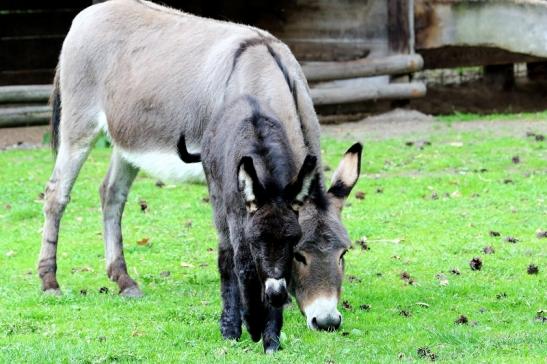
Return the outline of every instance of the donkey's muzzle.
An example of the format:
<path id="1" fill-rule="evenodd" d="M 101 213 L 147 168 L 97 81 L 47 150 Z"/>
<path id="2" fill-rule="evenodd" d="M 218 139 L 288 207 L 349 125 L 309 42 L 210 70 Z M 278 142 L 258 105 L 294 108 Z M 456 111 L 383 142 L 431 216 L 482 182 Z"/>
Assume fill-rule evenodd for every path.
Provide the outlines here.
<path id="1" fill-rule="evenodd" d="M 279 279 L 268 278 L 265 283 L 265 297 L 267 302 L 272 306 L 277 308 L 281 307 L 288 302 L 288 293 L 285 278 Z"/>

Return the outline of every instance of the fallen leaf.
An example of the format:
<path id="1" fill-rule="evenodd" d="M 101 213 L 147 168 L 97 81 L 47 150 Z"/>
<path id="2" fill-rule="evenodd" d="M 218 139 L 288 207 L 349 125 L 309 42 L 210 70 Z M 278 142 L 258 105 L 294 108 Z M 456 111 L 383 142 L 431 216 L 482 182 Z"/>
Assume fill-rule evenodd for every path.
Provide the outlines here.
<path id="1" fill-rule="evenodd" d="M 483 248 L 483 253 L 488 254 L 494 254 L 495 252 L 494 248 L 491 246 L 487 246 Z"/>
<path id="2" fill-rule="evenodd" d="M 431 351 L 428 347 L 421 347 L 417 349 L 417 353 L 420 358 L 424 359 L 428 359 L 432 361 L 435 361 L 436 359 L 436 354 Z"/>
<path id="3" fill-rule="evenodd" d="M 141 246 L 144 246 L 149 245 L 150 239 L 149 237 L 145 237 L 137 241 L 137 244 Z"/>
<path id="4" fill-rule="evenodd" d="M 193 268 L 196 267 L 192 264 L 184 262 L 181 262 L 180 266 L 184 268 Z"/>
<path id="5" fill-rule="evenodd" d="M 362 191 L 357 191 L 355 194 L 355 198 L 361 200 L 363 200 L 365 197 L 365 193 Z"/>
<path id="6" fill-rule="evenodd" d="M 481 270 L 482 266 L 482 260 L 478 257 L 474 257 L 469 263 L 471 270 Z"/>
<path id="7" fill-rule="evenodd" d="M 539 273 L 539 269 L 537 265 L 531 264 L 530 264 L 527 269 L 527 273 L 531 275 L 534 275 Z"/>
<path id="8" fill-rule="evenodd" d="M 436 277 L 438 280 L 440 285 L 442 286 L 446 286 L 450 283 L 449 282 L 447 278 L 446 275 L 440 273 L 436 275 Z"/>
<path id="9" fill-rule="evenodd" d="M 469 320 L 468 319 L 465 315 L 460 315 L 456 321 L 455 319 L 455 323 L 458 324 L 463 325 L 468 324 Z"/>
<path id="10" fill-rule="evenodd" d="M 146 201 L 142 199 L 138 201 L 140 202 L 139 203 L 141 211 L 142 212 L 144 213 L 145 212 L 148 210 L 148 205 Z"/>
<path id="11" fill-rule="evenodd" d="M 517 238 L 510 236 L 506 237 L 505 240 L 506 242 L 515 244 L 516 243 L 519 241 Z"/>
<path id="12" fill-rule="evenodd" d="M 371 305 L 369 304 L 363 304 L 359 306 L 360 310 L 365 311 L 370 311 L 371 307 Z"/>
<path id="13" fill-rule="evenodd" d="M 453 147 L 463 147 L 464 143 L 462 142 L 450 142 L 449 145 Z"/>

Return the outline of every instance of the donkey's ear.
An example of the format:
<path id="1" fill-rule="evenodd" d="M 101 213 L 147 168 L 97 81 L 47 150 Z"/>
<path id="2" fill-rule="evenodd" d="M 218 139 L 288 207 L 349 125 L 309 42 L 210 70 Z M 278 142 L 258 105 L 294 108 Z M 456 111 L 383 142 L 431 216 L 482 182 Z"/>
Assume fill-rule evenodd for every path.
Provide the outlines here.
<path id="1" fill-rule="evenodd" d="M 296 211 L 302 206 L 311 193 L 312 182 L 316 176 L 316 170 L 317 158 L 311 155 L 307 155 L 299 172 L 295 180 L 285 187 L 285 195 L 287 199 L 291 203 L 291 207 Z"/>
<path id="2" fill-rule="evenodd" d="M 240 192 L 242 192 L 248 212 L 253 212 L 257 210 L 259 202 L 264 195 L 264 188 L 258 178 L 256 170 L 254 166 L 253 159 L 249 156 L 244 156 L 241 160 L 238 167 L 238 187 Z"/>
<path id="3" fill-rule="evenodd" d="M 333 175 L 331 183 L 331 186 L 328 191 L 329 198 L 340 212 L 346 199 L 357 182 L 360 174 L 361 156 L 363 147 L 361 143 L 354 143 L 346 152 L 342 160 Z"/>

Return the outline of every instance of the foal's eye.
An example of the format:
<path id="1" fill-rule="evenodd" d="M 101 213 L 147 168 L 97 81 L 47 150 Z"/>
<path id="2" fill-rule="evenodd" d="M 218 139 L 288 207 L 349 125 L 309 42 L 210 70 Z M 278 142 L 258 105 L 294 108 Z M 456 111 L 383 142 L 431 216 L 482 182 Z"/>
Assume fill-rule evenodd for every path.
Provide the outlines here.
<path id="1" fill-rule="evenodd" d="M 301 254 L 297 252 L 294 252 L 294 259 L 299 262 L 305 265 L 307 265 L 306 258 Z"/>

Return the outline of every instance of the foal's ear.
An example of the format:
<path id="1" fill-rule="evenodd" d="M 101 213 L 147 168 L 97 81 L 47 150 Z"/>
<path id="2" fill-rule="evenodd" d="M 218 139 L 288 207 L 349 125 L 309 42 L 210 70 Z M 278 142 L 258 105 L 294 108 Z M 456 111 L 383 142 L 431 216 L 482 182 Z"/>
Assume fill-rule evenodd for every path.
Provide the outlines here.
<path id="1" fill-rule="evenodd" d="M 361 160 L 361 156 L 363 147 L 361 143 L 354 143 L 346 152 L 342 160 L 338 166 L 332 177 L 331 186 L 328 191 L 329 198 L 334 204 L 338 211 L 341 211 L 346 199 L 357 182 L 360 174 Z"/>
<path id="2" fill-rule="evenodd" d="M 247 209 L 249 212 L 253 212 L 257 210 L 259 201 L 261 200 L 264 195 L 264 188 L 258 178 L 256 170 L 254 166 L 253 159 L 249 156 L 244 156 L 241 160 L 238 167 L 238 189 L 243 194 L 246 204 Z"/>
<path id="3" fill-rule="evenodd" d="M 285 195 L 288 200 L 291 201 L 291 207 L 296 211 L 302 206 L 311 193 L 312 182 L 316 176 L 316 170 L 317 158 L 311 155 L 307 155 L 299 172 L 295 180 L 285 187 Z"/>

